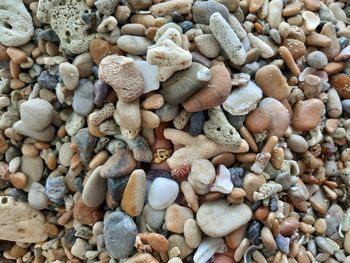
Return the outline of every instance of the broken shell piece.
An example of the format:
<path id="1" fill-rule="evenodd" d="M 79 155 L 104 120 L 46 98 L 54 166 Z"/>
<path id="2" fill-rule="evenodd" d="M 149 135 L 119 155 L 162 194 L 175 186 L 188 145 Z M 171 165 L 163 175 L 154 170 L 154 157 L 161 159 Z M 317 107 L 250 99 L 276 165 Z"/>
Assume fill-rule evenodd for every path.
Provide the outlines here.
<path id="1" fill-rule="evenodd" d="M 316 13 L 309 11 L 304 11 L 303 13 L 302 11 L 302 16 L 305 22 L 306 29 L 310 31 L 314 31 L 320 23 L 320 19 L 317 15 Z"/>
<path id="2" fill-rule="evenodd" d="M 205 263 L 216 253 L 223 253 L 227 251 L 227 248 L 225 242 L 223 238 L 219 238 L 207 237 L 202 241 L 194 255 L 193 260 L 196 263 Z"/>
<path id="3" fill-rule="evenodd" d="M 111 55 L 106 57 L 100 61 L 98 75 L 99 73 L 99 78 L 111 86 L 115 91 L 119 99 L 126 103 L 134 100 L 141 96 L 144 90 L 144 79 L 143 75 L 136 67 L 133 59 L 132 58 L 116 55 Z"/>
<path id="4" fill-rule="evenodd" d="M 282 191 L 282 185 L 279 184 L 272 181 L 267 182 L 269 183 L 263 183 L 265 184 L 261 185 L 258 192 L 255 191 L 253 195 L 253 199 L 256 201 L 258 200 L 262 200 L 270 197 L 270 196 L 279 192 Z"/>
<path id="5" fill-rule="evenodd" d="M 257 153 L 256 159 L 252 167 L 251 166 L 251 171 L 256 173 L 259 174 L 263 172 L 267 164 L 268 164 L 271 157 L 271 154 L 267 152 L 262 152 L 258 154 Z"/>
<path id="6" fill-rule="evenodd" d="M 231 175 L 229 170 L 223 165 L 219 165 L 216 178 L 214 184 L 210 187 L 210 191 L 213 192 L 220 192 L 226 194 L 232 193 L 231 192 L 233 188 L 233 184 L 231 180 Z"/>
<path id="7" fill-rule="evenodd" d="M 154 65 L 149 64 L 147 61 L 135 61 L 135 67 L 142 73 L 144 80 L 144 89 L 143 93 L 147 93 L 154 90 L 158 90 L 160 85 L 159 80 L 159 76 L 158 67 Z"/>
<path id="8" fill-rule="evenodd" d="M 177 45 L 173 41 L 166 39 L 159 44 L 157 44 L 149 47 L 147 54 L 147 60 L 150 64 L 159 66 L 159 71 L 160 81 L 164 81 L 171 77 L 174 72 L 190 67 L 192 63 L 192 56 L 190 52 L 183 49 Z"/>

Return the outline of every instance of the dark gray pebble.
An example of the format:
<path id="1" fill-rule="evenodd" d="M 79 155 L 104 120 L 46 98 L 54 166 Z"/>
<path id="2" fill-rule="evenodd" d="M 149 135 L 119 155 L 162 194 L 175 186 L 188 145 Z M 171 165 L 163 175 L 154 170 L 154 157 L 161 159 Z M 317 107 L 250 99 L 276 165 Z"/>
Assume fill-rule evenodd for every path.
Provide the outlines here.
<path id="1" fill-rule="evenodd" d="M 236 187 L 242 187 L 243 183 L 242 176 L 243 178 L 244 169 L 240 167 L 231 167 L 233 168 L 229 168 L 230 173 L 231 177 L 231 180 L 235 188 Z"/>
<path id="2" fill-rule="evenodd" d="M 278 248 L 282 253 L 287 254 L 289 253 L 289 249 L 290 239 L 287 237 L 281 236 L 283 235 L 278 234 L 275 238 L 276 243 Z"/>
<path id="3" fill-rule="evenodd" d="M 46 88 L 51 90 L 55 90 L 56 86 L 58 82 L 58 80 L 56 76 L 50 74 L 48 70 L 44 70 L 46 71 L 42 71 L 40 75 L 37 79 L 38 84 L 43 88 Z"/>
<path id="4" fill-rule="evenodd" d="M 94 93 L 95 95 L 94 102 L 96 105 L 96 106 L 100 107 L 103 105 L 104 101 L 108 94 L 109 90 L 109 85 L 104 82 L 100 80 L 97 80 L 94 84 Z"/>
<path id="5" fill-rule="evenodd" d="M 59 37 L 58 36 L 55 31 L 51 28 L 47 29 L 46 29 L 39 32 L 37 36 L 40 39 L 51 42 L 59 43 L 60 41 Z"/>
<path id="6" fill-rule="evenodd" d="M 278 199 L 274 197 L 271 197 L 269 201 L 269 210 L 272 212 L 276 212 L 278 209 Z"/>
<path id="7" fill-rule="evenodd" d="M 192 135 L 192 136 L 196 136 L 203 133 L 203 127 L 205 119 L 205 116 L 203 112 L 202 111 L 200 112 L 193 113 L 190 119 L 189 128 L 188 133 Z"/>
<path id="8" fill-rule="evenodd" d="M 97 142 L 97 138 L 90 134 L 88 128 L 84 128 L 80 130 L 79 130 L 75 137 L 76 145 L 77 143 L 80 153 L 80 157 L 82 161 L 85 166 L 89 166 L 88 165 L 90 161 L 93 156 L 95 147 Z"/>
<path id="9" fill-rule="evenodd" d="M 107 184 L 108 188 L 108 191 L 111 196 L 113 200 L 113 201 L 118 202 L 121 200 L 122 196 L 122 195 L 127 184 L 129 179 L 129 176 L 122 176 L 124 177 L 116 178 L 108 178 Z"/>
<path id="10" fill-rule="evenodd" d="M 256 220 L 251 220 L 249 224 L 247 230 L 247 238 L 252 241 L 253 244 L 257 246 L 259 245 L 261 241 L 260 240 L 260 235 L 262 228 L 262 224 L 260 221 Z"/>

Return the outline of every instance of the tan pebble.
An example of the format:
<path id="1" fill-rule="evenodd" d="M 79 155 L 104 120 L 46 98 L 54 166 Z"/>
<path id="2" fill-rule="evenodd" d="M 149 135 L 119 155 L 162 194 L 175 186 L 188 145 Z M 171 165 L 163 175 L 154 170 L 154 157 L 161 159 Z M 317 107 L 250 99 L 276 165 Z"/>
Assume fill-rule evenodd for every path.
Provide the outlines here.
<path id="1" fill-rule="evenodd" d="M 316 127 L 320 121 L 322 115 L 322 111 L 324 107 L 324 106 L 321 100 L 312 98 L 314 99 L 309 99 L 304 101 L 300 101 L 294 105 L 293 110 L 293 116 L 292 120 L 293 128 L 299 131 L 308 131 L 308 130 L 316 128 Z"/>
<path id="2" fill-rule="evenodd" d="M 264 131 L 269 129 L 271 121 L 269 113 L 263 109 L 259 108 L 256 109 L 250 112 L 245 120 L 245 124 L 249 130 L 253 133 L 260 133 Z"/>
<path id="3" fill-rule="evenodd" d="M 158 28 L 156 27 L 151 27 L 147 28 L 145 32 L 145 36 L 149 39 L 153 41 L 154 38 L 157 32 Z"/>
<path id="4" fill-rule="evenodd" d="M 247 225 L 245 225 L 225 236 L 225 240 L 228 247 L 233 249 L 237 248 L 244 238 L 246 234 L 246 231 Z"/>
<path id="5" fill-rule="evenodd" d="M 344 248 L 345 252 L 349 254 L 350 252 L 350 230 L 348 230 L 345 235 L 344 242 Z"/>
<path id="6" fill-rule="evenodd" d="M 299 227 L 300 231 L 306 234 L 312 234 L 315 230 L 315 228 L 310 225 L 303 222 L 300 222 Z"/>
<path id="7" fill-rule="evenodd" d="M 293 2 L 293 3 L 286 5 L 282 12 L 282 14 L 284 17 L 288 17 L 293 16 L 299 14 L 299 13 L 303 7 L 303 6 L 302 2 Z"/>
<path id="8" fill-rule="evenodd" d="M 252 152 L 247 152 L 249 153 L 239 153 L 235 155 L 237 160 L 238 161 L 245 164 L 250 163 L 254 163 L 257 154 Z"/>
<path id="9" fill-rule="evenodd" d="M 118 22 L 121 23 L 125 23 L 128 19 L 130 16 L 131 12 L 129 6 L 125 5 L 118 5 L 115 12 L 115 17 L 116 17 Z"/>
<path id="10" fill-rule="evenodd" d="M 55 224 L 46 223 L 44 226 L 45 231 L 51 236 L 58 236 L 59 230 Z"/>
<path id="11" fill-rule="evenodd" d="M 100 130 L 99 125 L 94 123 L 94 121 L 89 118 L 88 119 L 88 125 L 89 133 L 96 137 L 102 137 L 106 135 Z"/>
<path id="12" fill-rule="evenodd" d="M 27 54 L 23 51 L 17 48 L 12 47 L 8 47 L 10 48 L 7 48 L 7 53 L 13 62 L 17 64 L 21 64 L 26 62 L 28 57 L 27 58 Z"/>
<path id="13" fill-rule="evenodd" d="M 331 44 L 331 39 L 328 37 L 321 34 L 315 32 L 311 32 L 310 34 L 306 36 L 306 43 L 308 46 L 323 47 L 329 47 Z"/>
<path id="14" fill-rule="evenodd" d="M 250 3 L 249 8 L 249 12 L 251 13 L 255 13 L 260 9 L 264 2 L 263 0 L 251 0 Z"/>
<path id="15" fill-rule="evenodd" d="M 239 132 L 242 138 L 246 140 L 250 148 L 253 152 L 258 152 L 258 147 L 253 136 L 248 129 L 244 126 L 242 126 L 239 130 Z"/>
<path id="16" fill-rule="evenodd" d="M 224 195 L 223 193 L 217 192 L 211 192 L 207 194 L 204 197 L 205 200 L 208 201 L 212 201 L 217 200 L 223 197 Z"/>
<path id="17" fill-rule="evenodd" d="M 174 234 L 168 238 L 169 244 L 169 248 L 168 252 L 169 258 L 175 257 L 174 256 L 174 254 L 182 259 L 183 259 L 192 253 L 193 249 L 189 248 L 187 244 L 184 237 L 182 235 Z"/>
<path id="18" fill-rule="evenodd" d="M 305 55 L 306 51 L 306 48 L 304 43 L 299 40 L 295 39 L 287 38 L 282 42 L 282 46 L 284 46 L 288 48 L 294 59 L 297 59 Z"/>
<path id="19" fill-rule="evenodd" d="M 321 48 L 321 51 L 326 55 L 329 60 L 333 60 L 339 53 L 340 51 L 340 47 L 337 36 L 336 29 L 334 24 L 330 22 L 327 22 L 322 28 L 321 33 L 320 31 L 321 34 L 326 36 L 331 39 L 331 43 L 329 47 Z"/>
<path id="20" fill-rule="evenodd" d="M 52 152 L 50 152 L 48 156 L 47 163 L 48 168 L 51 170 L 55 170 L 57 166 L 57 159 L 56 155 Z"/>
<path id="21" fill-rule="evenodd" d="M 234 254 L 234 260 L 236 261 L 240 261 L 243 257 L 244 254 L 248 247 L 249 247 L 250 243 L 249 239 L 246 238 L 245 237 L 237 248 Z"/>
<path id="22" fill-rule="evenodd" d="M 274 236 L 276 237 L 280 232 L 280 224 L 278 220 L 279 219 L 274 219 L 271 230 L 272 230 L 273 237 Z"/>
<path id="23" fill-rule="evenodd" d="M 238 198 L 234 198 L 230 195 L 227 195 L 227 201 L 232 204 L 242 204 L 244 201 L 244 197 Z"/>
<path id="24" fill-rule="evenodd" d="M 299 249 L 298 254 L 296 258 L 299 263 L 311 263 L 311 262 L 307 254 L 307 251 L 304 246 L 301 246 Z"/>
<path id="25" fill-rule="evenodd" d="M 185 199 L 188 204 L 189 207 L 195 212 L 197 212 L 199 207 L 198 202 L 198 198 L 191 184 L 186 181 L 183 181 L 181 184 L 181 191 L 183 192 Z"/>
<path id="26" fill-rule="evenodd" d="M 235 158 L 234 154 L 230 153 L 223 153 L 214 157 L 211 161 L 212 163 L 215 167 L 221 164 L 225 165 L 226 167 L 230 167 L 234 164 Z"/>
<path id="27" fill-rule="evenodd" d="M 20 89 L 25 87 L 26 83 L 18 79 L 11 79 L 10 84 L 11 89 L 15 90 Z"/>
<path id="28" fill-rule="evenodd" d="M 281 170 L 284 162 L 284 150 L 282 148 L 278 147 L 276 147 L 272 152 L 271 159 L 271 163 L 275 168 Z"/>
<path id="29" fill-rule="evenodd" d="M 270 153 L 270 155 L 277 144 L 278 142 L 278 137 L 276 136 L 270 136 L 267 141 L 262 150 L 260 151 L 266 153 Z"/>
<path id="30" fill-rule="evenodd" d="M 27 182 L 27 178 L 25 174 L 21 172 L 16 172 L 18 173 L 14 173 L 10 174 L 10 180 L 13 186 L 18 189 L 22 189 L 26 186 Z"/>
<path id="31" fill-rule="evenodd" d="M 154 258 L 151 254 L 147 253 L 140 253 L 136 254 L 130 258 L 123 262 L 125 263 L 158 263 L 159 261 Z M 110 261 L 109 259 L 108 262 Z"/>
<path id="32" fill-rule="evenodd" d="M 299 76 L 300 74 L 300 70 L 294 60 L 291 53 L 290 53 L 289 49 L 283 46 L 282 45 L 279 49 L 279 53 L 282 58 L 287 66 L 294 76 Z"/>
<path id="33" fill-rule="evenodd" d="M 188 219 L 185 221 L 184 228 L 184 235 L 186 242 L 189 247 L 194 249 L 198 247 L 199 246 L 202 239 L 202 235 L 200 230 L 197 224 L 196 220 L 192 219 Z"/>
<path id="34" fill-rule="evenodd" d="M 158 127 L 160 123 L 160 119 L 157 114 L 153 113 L 152 111 L 146 110 L 140 110 L 141 118 L 141 126 L 144 128 L 148 128 L 153 129 Z"/>
<path id="35" fill-rule="evenodd" d="M 155 18 L 151 15 L 135 14 L 130 17 L 130 22 L 134 23 L 138 23 L 142 24 L 147 28 L 155 25 L 154 24 Z"/>
<path id="36" fill-rule="evenodd" d="M 161 252 L 165 252 L 167 251 L 169 247 L 169 243 L 167 239 L 164 236 L 157 233 L 151 233 L 147 235 L 147 238 L 148 242 L 154 250 Z"/>
<path id="37" fill-rule="evenodd" d="M 55 56 L 59 55 L 59 46 L 56 44 L 52 42 L 47 42 L 45 46 L 47 53 L 51 56 Z"/>
<path id="38" fill-rule="evenodd" d="M 346 63 L 342 62 L 331 62 L 327 64 L 323 69 L 328 75 L 334 75 L 334 74 L 342 72 L 346 67 Z"/>
<path id="39" fill-rule="evenodd" d="M 312 11 L 318 11 L 320 8 L 321 4 L 321 0 L 305 0 L 303 1 L 304 3 L 304 7 L 309 10 Z"/>
<path id="40" fill-rule="evenodd" d="M 269 210 L 268 208 L 264 206 L 260 206 L 255 212 L 254 214 L 257 220 L 262 221 L 263 221 L 267 218 L 269 214 Z"/>
<path id="41" fill-rule="evenodd" d="M 131 24 L 126 24 L 121 27 L 121 33 L 124 35 L 131 35 L 140 36 L 144 36 L 145 34 L 146 27 L 144 25 L 135 23 L 129 23 Z"/>
<path id="42" fill-rule="evenodd" d="M 109 156 L 107 151 L 103 150 L 101 151 L 93 157 L 89 164 L 89 168 L 91 169 L 95 169 L 98 166 L 103 164 L 107 161 Z"/>
<path id="43" fill-rule="evenodd" d="M 277 249 L 277 245 L 272 234 L 271 230 L 268 227 L 264 226 L 261 232 L 261 239 L 264 246 L 268 249 L 272 251 L 276 250 Z"/>
<path id="44" fill-rule="evenodd" d="M 167 208 L 165 216 L 165 221 L 166 229 L 174 233 L 183 233 L 184 229 L 184 224 L 187 219 L 192 218 L 193 218 L 193 214 L 192 210 L 186 207 L 180 206 L 177 204 L 173 204 Z"/>
<path id="45" fill-rule="evenodd" d="M 50 144 L 45 142 L 38 141 L 34 143 L 34 145 L 37 149 L 41 150 L 50 148 Z"/>
<path id="46" fill-rule="evenodd" d="M 73 212 L 74 211 L 70 210 L 68 211 L 63 213 L 58 219 L 57 223 L 60 225 L 66 225 L 69 220 L 71 219 Z"/>
<path id="47" fill-rule="evenodd" d="M 233 188 L 232 192 L 231 190 L 230 196 L 235 199 L 237 198 L 241 198 L 246 196 L 246 194 L 245 190 L 241 189 L 243 188 L 238 188 L 237 187 Z"/>
<path id="48" fill-rule="evenodd" d="M 12 60 L 10 62 L 10 70 L 11 74 L 14 79 L 18 79 L 19 77 L 20 71 L 21 73 L 20 65 L 16 63 Z"/>
<path id="49" fill-rule="evenodd" d="M 154 94 L 150 96 L 143 101 L 142 105 L 145 110 L 157 109 L 161 108 L 164 104 L 164 99 L 162 95 L 160 94 Z"/>
<path id="50" fill-rule="evenodd" d="M 39 150 L 32 144 L 24 144 L 21 149 L 23 155 L 31 157 L 34 157 L 38 155 L 39 154 Z"/>
<path id="51" fill-rule="evenodd" d="M 324 234 L 326 232 L 327 228 L 327 224 L 325 219 L 323 218 L 319 218 L 315 220 L 314 226 L 316 233 L 320 234 Z"/>
<path id="52" fill-rule="evenodd" d="M 15 257 L 18 258 L 16 257 L 21 257 L 25 255 L 27 253 L 27 249 L 19 246 L 18 245 L 15 245 L 11 248 L 10 252 L 11 256 Z"/>
<path id="53" fill-rule="evenodd" d="M 282 220 L 280 226 L 280 233 L 285 236 L 289 236 L 295 233 L 299 226 L 299 222 L 297 218 L 295 217 L 289 217 Z"/>

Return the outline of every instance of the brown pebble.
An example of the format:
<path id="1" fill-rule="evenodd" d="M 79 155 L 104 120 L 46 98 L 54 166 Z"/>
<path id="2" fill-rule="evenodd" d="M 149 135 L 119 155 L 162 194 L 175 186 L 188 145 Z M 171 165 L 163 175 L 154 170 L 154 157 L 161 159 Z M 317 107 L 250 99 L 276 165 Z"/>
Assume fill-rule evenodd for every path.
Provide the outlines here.
<path id="1" fill-rule="evenodd" d="M 13 62 L 17 64 L 21 64 L 27 62 L 28 57 L 26 53 L 23 51 L 17 48 L 12 47 L 8 47 L 10 48 L 7 48 L 7 53 Z"/>
<path id="2" fill-rule="evenodd" d="M 19 75 L 21 71 L 20 65 L 16 63 L 12 60 L 10 62 L 10 70 L 11 74 L 14 79 L 18 79 L 19 77 Z"/>
<path id="3" fill-rule="evenodd" d="M 242 198 L 246 196 L 246 193 L 244 189 L 235 187 L 235 189 L 234 187 L 230 194 L 231 197 L 235 199 Z"/>
<path id="4" fill-rule="evenodd" d="M 23 155 L 31 157 L 35 157 L 38 156 L 39 152 L 39 150 L 32 144 L 24 144 L 21 149 Z"/>
<path id="5" fill-rule="evenodd" d="M 269 209 L 268 208 L 264 206 L 260 206 L 255 212 L 254 214 L 256 219 L 260 221 L 262 221 L 266 220 L 266 217 L 267 219 L 269 213 Z"/>
<path id="6" fill-rule="evenodd" d="M 327 64 L 323 69 L 328 75 L 333 75 L 337 73 L 342 72 L 346 67 L 346 63 L 342 62 L 331 62 Z"/>
<path id="7" fill-rule="evenodd" d="M 246 153 L 239 153 L 235 155 L 235 156 L 237 160 L 238 161 L 245 164 L 249 163 L 253 163 L 255 161 L 256 157 L 257 154 L 253 152 L 248 152 Z"/>
<path id="8" fill-rule="evenodd" d="M 82 224 L 93 224 L 102 219 L 104 214 L 103 210 L 100 210 L 100 207 L 93 207 L 95 208 L 88 207 L 84 204 L 81 198 L 79 198 L 79 199 L 74 206 L 73 211 L 73 218 Z"/>
<path id="9" fill-rule="evenodd" d="M 89 168 L 91 169 L 95 169 L 98 166 L 103 164 L 107 161 L 109 156 L 108 157 L 108 152 L 104 150 L 101 151 L 93 157 L 89 164 Z"/>
<path id="10" fill-rule="evenodd" d="M 225 165 L 226 167 L 230 167 L 234 164 L 235 160 L 235 158 L 234 154 L 230 153 L 222 153 L 222 154 L 215 156 L 211 161 L 214 166 L 217 166 L 221 164 Z"/>
<path id="11" fill-rule="evenodd" d="M 98 65 L 99 65 L 101 60 L 105 57 L 112 54 L 117 54 L 122 55 L 123 53 L 116 45 L 112 47 L 108 42 L 102 39 L 97 38 L 93 40 L 92 40 L 90 44 L 90 48 L 89 50 L 93 61 Z"/>
<path id="12" fill-rule="evenodd" d="M 266 111 L 264 109 L 258 108 L 249 113 L 245 120 L 245 124 L 248 129 L 253 133 L 260 133 L 264 131 L 269 129 L 271 123 L 270 114 Z"/>
<path id="13" fill-rule="evenodd" d="M 18 189 L 24 189 L 27 183 L 27 178 L 25 174 L 21 172 L 17 172 L 17 173 L 10 174 L 10 180 L 13 186 Z"/>
<path id="14" fill-rule="evenodd" d="M 330 83 L 336 90 L 342 99 L 350 99 L 350 76 L 346 74 L 342 73 L 341 74 L 337 74 L 332 76 L 330 79 Z"/>
<path id="15" fill-rule="evenodd" d="M 11 256 L 16 257 L 16 258 L 24 256 L 27 252 L 27 249 L 19 246 L 18 245 L 14 245 L 11 249 L 10 252 Z"/>
<path id="16" fill-rule="evenodd" d="M 284 61 L 287 66 L 294 76 L 299 76 L 300 74 L 300 70 L 294 60 L 292 55 L 289 50 L 289 49 L 283 46 L 281 46 L 280 48 L 279 46 L 279 51 L 280 55 Z"/>
<path id="17" fill-rule="evenodd" d="M 295 233 L 299 226 L 299 220 L 295 217 L 290 217 L 283 219 L 280 225 L 280 233 L 285 236 L 289 236 Z"/>
<path id="18" fill-rule="evenodd" d="M 234 249 L 238 247 L 243 239 L 244 239 L 246 232 L 247 225 L 245 225 L 232 232 L 226 236 L 225 235 L 225 239 L 227 246 Z"/>
<path id="19" fill-rule="evenodd" d="M 316 233 L 321 234 L 321 235 L 325 233 L 327 229 L 327 224 L 325 219 L 323 218 L 319 218 L 315 220 L 314 226 Z"/>
<path id="20" fill-rule="evenodd" d="M 299 131 L 307 131 L 316 128 L 321 119 L 322 113 L 324 106 L 321 100 L 313 98 L 304 101 L 300 101 L 295 104 L 293 108 L 293 115 L 292 122 L 293 128 Z"/>
<path id="21" fill-rule="evenodd" d="M 159 252 L 165 252 L 167 251 L 169 247 L 169 243 L 167 239 L 162 235 L 157 233 L 151 233 L 147 235 L 147 240 L 150 246 L 155 250 Z"/>
<path id="22" fill-rule="evenodd" d="M 10 60 L 10 57 L 7 52 L 7 47 L 1 44 L 0 45 L 0 60 Z"/>
<path id="23" fill-rule="evenodd" d="M 283 46 L 287 47 L 294 59 L 297 59 L 305 55 L 306 51 L 306 48 L 304 43 L 299 40 L 295 39 L 287 38 L 282 42 L 282 46 Z"/>
<path id="24" fill-rule="evenodd" d="M 157 109 L 161 108 L 164 104 L 164 99 L 162 95 L 160 94 L 154 94 L 150 96 L 143 101 L 142 105 L 145 110 Z"/>
<path id="25" fill-rule="evenodd" d="M 313 11 L 314 12 L 319 10 L 321 5 L 321 0 L 305 0 L 303 1 L 304 3 L 304 7 L 310 11 Z"/>
<path id="26" fill-rule="evenodd" d="M 288 98 L 289 94 L 289 87 L 282 73 L 278 67 L 274 65 L 266 65 L 258 70 L 255 76 L 255 79 L 258 86 L 263 90 L 264 94 L 268 97 L 272 97 L 278 100 L 282 100 Z"/>
<path id="27" fill-rule="evenodd" d="M 306 35 L 306 43 L 308 46 L 323 47 L 329 47 L 331 44 L 331 39 L 326 36 L 323 35 L 315 32 L 311 32 L 307 37 Z"/>

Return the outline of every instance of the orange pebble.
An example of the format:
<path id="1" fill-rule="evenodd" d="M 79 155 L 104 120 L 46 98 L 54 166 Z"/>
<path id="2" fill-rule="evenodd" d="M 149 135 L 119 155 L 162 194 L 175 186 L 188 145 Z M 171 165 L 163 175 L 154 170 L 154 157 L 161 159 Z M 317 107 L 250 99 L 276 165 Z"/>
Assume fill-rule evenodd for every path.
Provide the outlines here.
<path id="1" fill-rule="evenodd" d="M 226 255 L 222 254 L 216 254 L 215 256 L 214 263 L 236 263 L 236 261 L 232 258 Z"/>
<path id="2" fill-rule="evenodd" d="M 255 212 L 255 215 L 256 219 L 261 220 L 259 221 L 264 221 L 267 217 L 269 213 L 269 209 L 268 208 L 264 206 L 260 206 Z"/>

